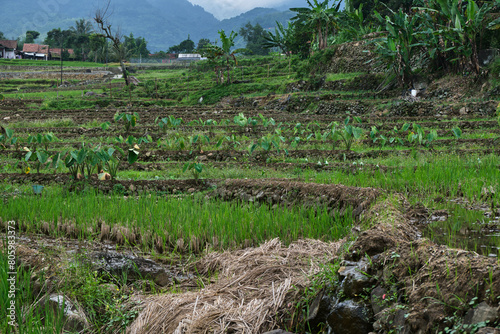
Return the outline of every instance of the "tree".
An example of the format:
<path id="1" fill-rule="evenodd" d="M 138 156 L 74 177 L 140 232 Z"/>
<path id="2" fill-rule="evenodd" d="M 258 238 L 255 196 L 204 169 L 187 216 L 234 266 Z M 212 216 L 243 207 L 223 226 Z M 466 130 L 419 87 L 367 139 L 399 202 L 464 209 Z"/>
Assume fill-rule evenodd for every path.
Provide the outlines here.
<path id="1" fill-rule="evenodd" d="M 75 36 L 73 30 L 61 30 L 61 28 L 56 28 L 58 29 L 53 29 L 47 33 L 47 35 L 43 43 L 48 45 L 53 48 L 60 47 L 71 48 L 75 42 Z"/>
<path id="2" fill-rule="evenodd" d="M 94 62 L 98 62 L 96 61 L 101 60 L 105 57 L 105 54 L 107 46 L 107 42 L 105 37 L 101 35 L 94 33 L 90 35 L 89 40 L 89 49 L 90 47 L 89 57 L 91 54 L 94 58 Z"/>
<path id="3" fill-rule="evenodd" d="M 126 68 L 124 64 L 124 59 L 122 56 L 127 52 L 121 41 L 122 37 L 118 30 L 117 32 L 112 32 L 112 27 L 109 21 L 109 15 L 108 13 L 110 2 L 109 0 L 105 7 L 96 10 L 93 18 L 97 25 L 101 35 L 110 40 L 112 44 L 112 46 L 116 53 L 120 58 L 119 60 L 124 80 L 127 86 L 129 85 L 128 75 Z"/>
<path id="4" fill-rule="evenodd" d="M 5 40 L 6 38 L 4 35 L 4 33 L 0 31 L 0 40 Z"/>
<path id="5" fill-rule="evenodd" d="M 206 46 L 210 44 L 210 40 L 206 38 L 201 38 L 203 39 L 200 39 L 197 46 L 197 50 L 200 52 L 202 52 L 200 51 L 206 47 Z"/>
<path id="6" fill-rule="evenodd" d="M 245 26 L 240 28 L 240 34 L 245 40 L 247 42 L 246 46 L 247 52 L 246 50 L 245 54 L 263 55 L 269 55 L 269 49 L 264 46 L 266 42 L 266 37 L 268 36 L 268 32 L 263 29 L 258 22 L 254 27 L 249 21 Z"/>
<path id="7" fill-rule="evenodd" d="M 195 47 L 195 43 L 191 40 L 189 35 L 188 34 L 188 38 L 180 43 L 179 45 L 175 45 L 169 48 L 168 53 L 191 53 L 194 51 Z"/>
<path id="8" fill-rule="evenodd" d="M 329 36 L 336 31 L 339 27 L 338 23 L 340 15 L 340 10 L 341 0 L 334 7 L 329 7 L 329 0 L 325 0 L 322 2 L 318 2 L 318 0 L 313 0 L 313 2 L 306 0 L 310 8 L 291 8 L 290 10 L 297 13 L 297 15 L 291 19 L 304 23 L 304 25 L 310 29 L 313 35 L 312 42 L 316 42 L 319 50 L 322 50 L 327 47 L 327 41 Z"/>
<path id="9" fill-rule="evenodd" d="M 231 83 L 230 74 L 230 70 L 232 67 L 232 60 L 236 66 L 237 64 L 237 60 L 235 54 L 244 51 L 241 49 L 231 50 L 235 43 L 234 41 L 238 34 L 232 30 L 229 36 L 227 36 L 224 30 L 218 31 L 222 43 L 222 47 L 215 45 L 208 44 L 205 48 L 203 54 L 205 56 L 208 58 L 209 62 L 214 68 L 216 74 L 217 82 L 223 83 L 222 75 L 218 61 L 222 60 L 226 68 L 227 72 L 227 83 Z"/>
<path id="10" fill-rule="evenodd" d="M 75 41 L 74 45 L 72 45 L 75 50 L 75 53 L 81 55 L 81 60 L 86 60 L 89 48 L 90 38 L 91 33 L 93 32 L 93 28 L 91 22 L 87 21 L 84 18 L 79 20 L 75 21 L 75 26 L 71 27 L 70 29 L 73 33 L 75 37 Z"/>
<path id="11" fill-rule="evenodd" d="M 26 34 L 25 43 L 34 43 L 37 38 L 39 37 L 40 33 L 36 31 L 27 31 Z"/>
<path id="12" fill-rule="evenodd" d="M 135 38 L 131 32 L 129 36 L 124 36 L 124 44 L 129 51 L 130 55 L 136 57 L 141 57 L 145 58 L 148 57 L 150 52 L 147 48 L 147 42 L 144 37 L 139 37 Z"/>

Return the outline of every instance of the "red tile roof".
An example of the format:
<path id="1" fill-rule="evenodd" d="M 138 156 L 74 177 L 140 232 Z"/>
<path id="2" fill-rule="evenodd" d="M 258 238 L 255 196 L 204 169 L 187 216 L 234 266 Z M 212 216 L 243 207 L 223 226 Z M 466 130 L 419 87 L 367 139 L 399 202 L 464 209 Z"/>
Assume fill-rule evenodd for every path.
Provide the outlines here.
<path id="1" fill-rule="evenodd" d="M 2 45 L 6 47 L 6 48 L 13 49 L 17 49 L 18 45 L 18 42 L 15 40 L 0 40 L 0 45 Z"/>
<path id="2" fill-rule="evenodd" d="M 49 46 L 47 45 L 29 44 L 24 43 L 23 52 L 34 53 L 39 53 L 48 54 L 49 50 Z"/>

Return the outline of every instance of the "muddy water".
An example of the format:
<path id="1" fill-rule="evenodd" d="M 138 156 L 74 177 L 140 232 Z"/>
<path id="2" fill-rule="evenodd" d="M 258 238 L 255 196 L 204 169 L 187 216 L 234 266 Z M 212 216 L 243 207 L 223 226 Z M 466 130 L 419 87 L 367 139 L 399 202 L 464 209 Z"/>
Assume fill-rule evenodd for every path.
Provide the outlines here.
<path id="1" fill-rule="evenodd" d="M 445 210 L 438 211 L 437 214 L 431 214 L 427 220 L 419 223 L 421 227 L 424 236 L 439 244 L 447 245 L 453 248 L 459 248 L 477 252 L 482 255 L 500 258 L 500 209 L 481 207 L 470 207 L 460 204 L 450 203 Z"/>

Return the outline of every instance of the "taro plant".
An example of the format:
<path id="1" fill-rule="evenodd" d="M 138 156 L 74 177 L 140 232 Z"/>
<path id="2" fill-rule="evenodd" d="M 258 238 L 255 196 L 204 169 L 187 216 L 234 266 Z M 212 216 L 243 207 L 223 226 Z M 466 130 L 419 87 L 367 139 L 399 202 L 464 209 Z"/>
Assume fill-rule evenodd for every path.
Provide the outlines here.
<path id="1" fill-rule="evenodd" d="M 323 133 L 322 137 L 323 141 L 330 140 L 332 143 L 332 150 L 335 150 L 337 143 L 340 139 L 340 135 L 338 127 L 339 126 L 338 122 L 334 122 L 330 123 L 327 130 Z"/>
<path id="2" fill-rule="evenodd" d="M 16 149 L 17 147 L 19 142 L 17 137 L 14 137 L 14 132 L 13 130 L 8 128 L 4 128 L 0 126 L 0 147 L 4 148 L 5 150 L 5 145 L 16 145 Z"/>
<path id="3" fill-rule="evenodd" d="M 259 113 L 259 115 L 258 115 L 261 121 L 263 126 L 266 128 L 271 125 L 272 126 L 274 126 L 276 123 L 274 119 L 272 117 L 268 118 L 264 117 L 263 115 Z"/>
<path id="4" fill-rule="evenodd" d="M 27 164 L 30 160 L 34 160 L 35 162 L 36 169 L 38 174 L 40 173 L 40 168 L 45 165 L 48 161 L 50 156 L 48 152 L 44 150 L 37 150 L 33 156 L 34 152 L 28 149 L 24 159 Z"/>
<path id="5" fill-rule="evenodd" d="M 122 159 L 126 159 L 129 164 L 133 164 L 138 160 L 139 152 L 136 148 L 130 148 L 126 151 L 118 147 L 110 147 L 107 149 L 101 149 L 96 153 L 99 157 L 106 167 L 110 175 L 112 180 L 116 178 L 121 160 Z"/>
<path id="6" fill-rule="evenodd" d="M 175 118 L 174 116 L 170 115 L 168 117 L 164 117 L 164 118 L 157 117 L 155 120 L 155 124 L 159 124 L 158 125 L 161 131 L 166 132 L 169 128 L 173 129 L 177 128 L 181 125 L 183 121 L 182 118 Z"/>
<path id="7" fill-rule="evenodd" d="M 371 138 L 373 143 L 374 143 L 378 142 L 381 148 L 384 148 L 387 143 L 393 143 L 395 139 L 396 138 L 388 138 L 384 135 L 380 133 L 380 129 L 379 131 L 376 126 L 372 126 L 371 130 L 369 134 L 370 138 Z"/>
<path id="8" fill-rule="evenodd" d="M 65 157 L 64 161 L 65 165 L 68 169 L 74 180 L 80 179 L 84 173 L 84 166 L 88 151 L 85 146 L 78 150 L 74 150 L 70 151 L 68 155 Z"/>
<path id="9" fill-rule="evenodd" d="M 363 132 L 363 129 L 349 124 L 350 120 L 349 116 L 345 119 L 344 123 L 344 127 L 338 131 L 338 134 L 343 141 L 344 141 L 345 147 L 347 151 L 350 151 L 352 145 L 354 141 L 360 138 Z M 354 119 L 357 123 L 361 123 L 361 119 L 358 117 L 354 117 Z"/>
<path id="10" fill-rule="evenodd" d="M 29 135 L 27 142 L 29 144 L 34 144 L 35 149 L 35 151 L 38 145 L 43 145 L 46 151 L 48 148 L 49 144 L 55 142 L 59 141 L 59 139 L 51 132 L 50 132 L 46 134 Z"/>
<path id="11" fill-rule="evenodd" d="M 203 172 L 203 164 L 201 163 L 192 162 L 188 162 L 184 164 L 183 170 L 182 172 L 184 173 L 189 170 L 195 180 L 198 181 L 202 172 Z"/>
<path id="12" fill-rule="evenodd" d="M 191 149 L 195 149 L 201 152 L 203 147 L 203 145 L 208 145 L 210 144 L 210 140 L 209 137 L 205 135 L 200 135 L 199 134 L 192 136 L 188 136 L 188 140 L 191 147 Z"/>
<path id="13" fill-rule="evenodd" d="M 260 138 L 258 142 L 258 146 L 263 149 L 265 153 L 264 154 L 266 158 L 266 163 L 269 159 L 269 155 L 274 147 L 278 153 L 280 153 L 281 147 L 281 143 L 285 143 L 285 138 L 276 134 L 275 134 L 270 133 Z M 288 155 L 288 151 L 285 149 L 283 149 L 287 155 Z"/>
<path id="14" fill-rule="evenodd" d="M 430 132 L 426 134 L 425 130 L 419 125 L 415 123 L 413 123 L 413 131 L 410 132 L 407 137 L 409 143 L 412 144 L 417 143 L 422 146 L 429 148 L 432 142 L 436 140 L 438 138 L 437 131 L 435 130 L 430 130 Z"/>
<path id="15" fill-rule="evenodd" d="M 128 134 L 131 128 L 136 126 L 138 121 L 140 120 L 137 112 L 131 113 L 133 114 L 127 113 L 121 113 L 117 112 L 114 116 L 114 121 L 118 123 L 118 122 L 122 121 L 124 124 L 125 130 Z"/>
<path id="16" fill-rule="evenodd" d="M 458 126 L 454 126 L 451 131 L 455 138 L 455 148 L 457 147 L 458 141 L 462 136 L 462 131 Z"/>
<path id="17" fill-rule="evenodd" d="M 234 122 L 235 124 L 240 126 L 241 127 L 253 126 L 257 125 L 258 121 L 257 120 L 250 117 L 245 117 L 243 113 L 239 113 L 238 115 L 234 117 Z"/>

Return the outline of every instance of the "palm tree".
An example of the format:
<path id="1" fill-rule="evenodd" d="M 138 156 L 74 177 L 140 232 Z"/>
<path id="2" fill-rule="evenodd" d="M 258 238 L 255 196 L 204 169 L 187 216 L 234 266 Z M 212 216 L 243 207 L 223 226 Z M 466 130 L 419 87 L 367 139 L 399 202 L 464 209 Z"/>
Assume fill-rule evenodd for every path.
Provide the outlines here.
<path id="1" fill-rule="evenodd" d="M 85 60 L 86 56 L 85 48 L 89 43 L 90 34 L 93 33 L 93 28 L 91 22 L 87 21 L 83 19 L 75 21 L 75 26 L 69 28 L 75 35 L 76 42 L 79 47 L 81 47 L 82 59 Z"/>
<path id="2" fill-rule="evenodd" d="M 329 7 L 329 0 L 325 0 L 322 2 L 318 2 L 318 0 L 313 0 L 313 2 L 306 0 L 310 8 L 291 8 L 290 10 L 295 12 L 298 14 L 291 20 L 298 20 L 304 22 L 313 32 L 313 36 L 312 40 L 317 42 L 319 51 L 327 47 L 327 39 L 332 32 L 335 33 L 335 30 L 338 29 L 338 23 L 340 11 L 339 11 L 341 3 L 340 0 L 336 6 Z"/>

